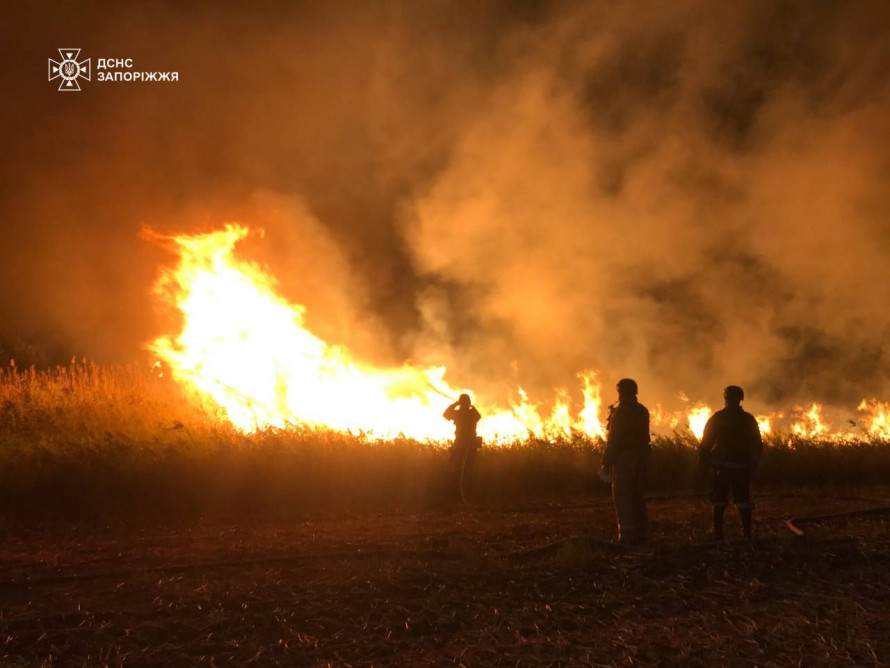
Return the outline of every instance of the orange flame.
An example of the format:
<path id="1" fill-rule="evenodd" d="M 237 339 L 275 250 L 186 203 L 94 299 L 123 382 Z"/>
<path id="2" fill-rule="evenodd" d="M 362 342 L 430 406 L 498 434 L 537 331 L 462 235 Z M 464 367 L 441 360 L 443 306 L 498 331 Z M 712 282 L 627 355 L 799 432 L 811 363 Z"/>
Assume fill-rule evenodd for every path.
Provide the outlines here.
<path id="1" fill-rule="evenodd" d="M 772 422 L 775 417 L 781 417 L 781 414 L 774 414 L 772 415 L 757 415 L 756 418 L 760 432 L 764 436 L 772 434 Z"/>
<path id="2" fill-rule="evenodd" d="M 684 418 L 679 413 L 668 411 L 661 406 L 661 404 L 656 404 L 655 408 L 650 413 L 650 418 L 652 426 L 656 428 L 660 427 L 676 431 Z"/>
<path id="3" fill-rule="evenodd" d="M 687 417 L 687 421 L 690 431 L 694 434 L 697 439 L 701 439 L 707 422 L 713 412 L 709 406 L 702 404 L 698 404 L 688 411 Z"/>
<path id="4" fill-rule="evenodd" d="M 304 307 L 289 303 L 275 293 L 276 281 L 254 264 L 233 258 L 233 249 L 249 232 L 247 227 L 231 224 L 219 231 L 193 235 L 163 236 L 146 229 L 142 236 L 163 243 L 180 256 L 177 266 L 163 270 L 153 289 L 158 299 L 179 309 L 184 323 L 178 335 L 157 337 L 148 348 L 169 367 L 175 380 L 213 400 L 236 427 L 248 433 L 260 428 L 300 425 L 363 433 L 372 438 L 389 438 L 402 435 L 423 440 L 448 440 L 453 428 L 442 416 L 444 397 L 456 397 L 460 392 L 445 382 L 446 367 L 421 368 L 407 364 L 395 369 L 379 368 L 354 360 L 347 349 L 326 343 L 303 327 Z M 600 389 L 595 371 L 582 372 L 584 404 L 574 421 L 568 392 L 560 390 L 550 416 L 544 420 L 520 387 L 520 401 L 505 409 L 476 399 L 483 416 L 478 432 L 488 441 L 501 442 L 523 440 L 532 435 L 541 437 L 570 436 L 576 432 L 592 437 L 602 437 Z"/>
<path id="5" fill-rule="evenodd" d="M 869 435 L 873 438 L 886 441 L 890 440 L 890 402 L 886 403 L 880 402 L 875 399 L 863 399 L 856 410 L 867 413 L 865 420 L 866 428 Z"/>
<path id="6" fill-rule="evenodd" d="M 823 408 L 819 403 L 813 403 L 807 411 L 800 407 L 796 407 L 795 412 L 799 417 L 798 421 L 791 425 L 791 432 L 795 435 L 806 438 L 817 438 L 827 436 L 830 432 L 829 426 L 823 419 L 822 412 Z"/>
<path id="7" fill-rule="evenodd" d="M 596 372 L 590 370 L 579 373 L 579 377 L 582 381 L 582 387 L 584 403 L 578 420 L 573 427 L 578 431 L 591 437 L 595 436 L 604 439 L 606 435 L 603 425 L 599 417 L 602 407 L 601 386 Z"/>
<path id="8" fill-rule="evenodd" d="M 276 293 L 276 281 L 255 264 L 233 258 L 234 247 L 251 232 L 245 226 L 230 224 L 220 230 L 204 234 L 165 236 L 144 229 L 144 238 L 161 243 L 179 256 L 177 265 L 162 271 L 153 289 L 158 300 L 180 311 L 183 326 L 177 334 L 158 337 L 148 346 L 179 383 L 210 399 L 233 425 L 246 432 L 268 427 L 307 426 L 362 433 L 371 438 L 388 438 L 403 435 L 422 440 L 450 440 L 453 427 L 441 417 L 445 402 L 462 392 L 446 382 L 445 366 L 423 368 L 408 364 L 395 368 L 381 368 L 356 360 L 347 349 L 325 342 L 304 327 L 305 307 L 290 303 Z M 515 398 L 499 404 L 477 396 L 476 403 L 483 415 L 478 431 L 487 442 L 505 443 L 534 438 L 570 438 L 577 434 L 593 438 L 605 438 L 600 380 L 595 370 L 580 372 L 582 402 L 578 406 L 566 389 L 559 389 L 545 413 L 546 402 L 532 401 L 521 387 L 516 389 Z M 821 404 L 795 409 L 791 432 L 795 436 L 840 442 L 853 441 L 866 433 L 872 438 L 890 441 L 890 404 L 865 398 L 857 409 L 865 414 L 858 434 L 833 432 L 823 417 Z M 712 409 L 704 403 L 693 403 L 682 393 L 679 398 L 688 405 L 686 411 L 670 412 L 657 405 L 651 414 L 652 427 L 675 430 L 685 424 L 699 440 Z M 777 433 L 782 412 L 756 417 L 763 434 Z"/>

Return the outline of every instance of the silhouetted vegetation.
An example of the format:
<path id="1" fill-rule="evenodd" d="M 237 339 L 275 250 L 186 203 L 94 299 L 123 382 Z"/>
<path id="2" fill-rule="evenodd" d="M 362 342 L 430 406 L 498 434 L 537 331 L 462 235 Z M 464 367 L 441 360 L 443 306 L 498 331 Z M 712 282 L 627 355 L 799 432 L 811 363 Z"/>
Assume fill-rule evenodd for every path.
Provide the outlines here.
<path id="1" fill-rule="evenodd" d="M 405 439 L 374 441 L 360 435 L 302 428 L 266 429 L 247 436 L 233 428 L 213 406 L 185 393 L 175 382 L 136 366 L 117 367 L 75 364 L 49 371 L 19 370 L 12 365 L 0 373 L 0 512 L 10 514 L 95 515 L 297 512 L 347 508 L 434 507 L 444 503 L 448 446 Z M 483 448 L 470 487 L 470 498 L 479 505 L 518 504 L 540 499 L 609 494 L 609 488 L 595 477 L 601 458 L 601 443 L 579 438 L 551 442 L 540 440 Z M 890 476 L 890 443 L 818 443 L 779 435 L 768 440 L 754 488 L 813 486 L 839 488 L 885 482 Z M 704 476 L 697 466 L 696 443 L 691 435 L 677 434 L 655 439 L 649 470 L 650 490 L 654 493 L 705 492 Z"/>

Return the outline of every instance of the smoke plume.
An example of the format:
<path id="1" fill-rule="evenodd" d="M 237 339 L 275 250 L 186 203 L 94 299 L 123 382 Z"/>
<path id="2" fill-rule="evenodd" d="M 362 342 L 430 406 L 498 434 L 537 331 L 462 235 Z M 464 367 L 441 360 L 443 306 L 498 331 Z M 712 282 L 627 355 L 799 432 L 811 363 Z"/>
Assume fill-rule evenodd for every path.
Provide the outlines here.
<path id="1" fill-rule="evenodd" d="M 890 148 L 890 17 L 881 2 L 655 2 L 440 2 L 256 3 L 226 10 L 217 4 L 28 4 L 6 12 L 14 34 L 4 40 L 5 142 L 0 193 L 5 219 L 0 275 L 5 283 L 0 352 L 48 364 L 81 355 L 104 361 L 133 359 L 167 321 L 153 309 L 148 289 L 165 252 L 140 240 L 139 229 L 198 232 L 235 219 L 266 230 L 241 251 L 277 276 L 286 297 L 307 305 L 309 326 L 321 336 L 377 363 L 448 364 L 451 382 L 499 397 L 519 384 L 534 392 L 574 386 L 581 368 L 599 368 L 607 383 L 628 375 L 639 380 L 643 400 L 667 401 L 681 391 L 716 404 L 723 385 L 740 384 L 764 406 L 814 399 L 841 404 L 888 393 L 890 376 Z M 86 57 L 130 57 L 139 70 L 180 71 L 179 83 L 138 85 L 86 82 L 82 93 L 60 93 L 45 78 L 46 59 L 72 44 Z"/>

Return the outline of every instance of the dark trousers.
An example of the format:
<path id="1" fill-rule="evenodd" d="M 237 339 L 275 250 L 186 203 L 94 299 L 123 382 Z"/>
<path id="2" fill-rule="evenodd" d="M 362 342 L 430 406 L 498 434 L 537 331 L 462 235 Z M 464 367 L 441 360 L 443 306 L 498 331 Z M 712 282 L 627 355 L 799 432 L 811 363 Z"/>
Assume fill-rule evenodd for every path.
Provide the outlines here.
<path id="1" fill-rule="evenodd" d="M 451 493 L 461 500 L 465 500 L 465 482 L 469 475 L 475 460 L 477 452 L 481 444 L 481 439 L 477 436 L 456 438 L 451 449 L 449 467 L 450 486 Z"/>
<path id="2" fill-rule="evenodd" d="M 622 453 L 611 468 L 612 491 L 618 525 L 619 541 L 633 543 L 646 541 L 648 525 L 645 496 L 645 487 L 647 463 L 647 455 L 643 453 Z"/>
<path id="3" fill-rule="evenodd" d="M 722 540 L 723 532 L 723 516 L 731 494 L 733 502 L 739 511 L 745 536 L 750 537 L 752 533 L 752 511 L 755 505 L 751 503 L 750 490 L 751 471 L 747 468 L 719 467 L 714 470 L 712 481 L 712 498 L 714 531 L 717 538 Z"/>
<path id="4" fill-rule="evenodd" d="M 753 509 L 750 494 L 750 471 L 745 468 L 739 468 L 719 467 L 714 470 L 712 481 L 712 502 L 715 507 L 726 507 L 731 496 L 734 503 L 738 509 Z"/>

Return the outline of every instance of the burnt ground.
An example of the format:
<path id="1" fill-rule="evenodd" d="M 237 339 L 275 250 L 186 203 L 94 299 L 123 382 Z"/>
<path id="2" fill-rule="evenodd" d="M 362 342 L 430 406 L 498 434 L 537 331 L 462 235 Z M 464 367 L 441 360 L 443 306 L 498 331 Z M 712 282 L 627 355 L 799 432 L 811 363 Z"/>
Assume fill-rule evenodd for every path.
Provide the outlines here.
<path id="1" fill-rule="evenodd" d="M 614 535 L 609 500 L 585 498 L 551 506 L 414 513 L 396 512 L 147 525 L 5 524 L 0 558 L 0 663 L 5 666 L 382 665 L 418 666 L 697 665 L 890 665 L 890 515 L 831 520 L 807 527 L 807 539 L 793 538 L 784 518 L 869 508 L 890 495 L 872 490 L 861 498 L 795 493 L 761 496 L 756 514 L 757 540 L 737 541 L 737 515 L 727 511 L 729 541 L 719 546 L 708 544 L 709 504 L 700 498 L 651 500 L 652 547 L 626 552 L 604 542 Z"/>

